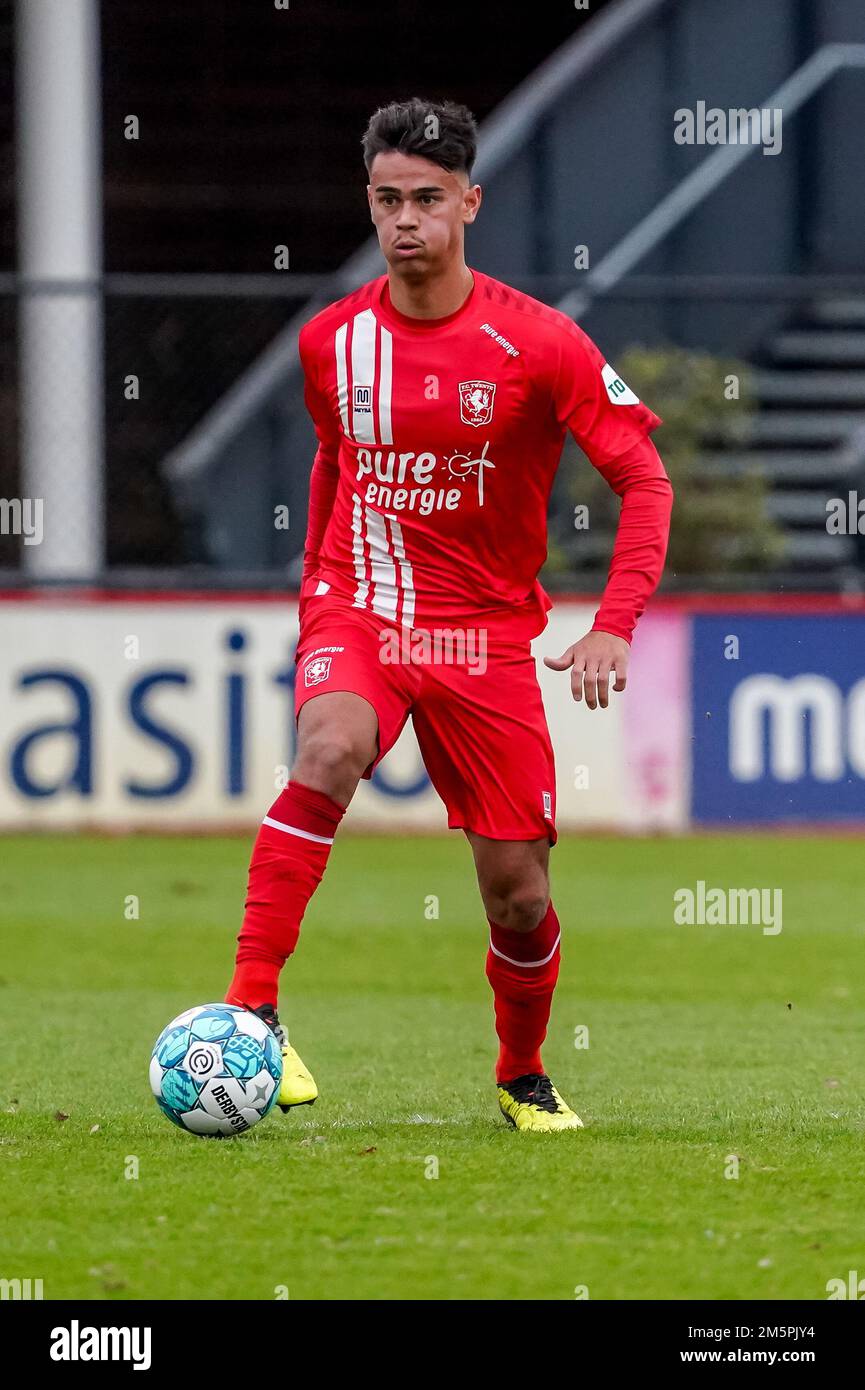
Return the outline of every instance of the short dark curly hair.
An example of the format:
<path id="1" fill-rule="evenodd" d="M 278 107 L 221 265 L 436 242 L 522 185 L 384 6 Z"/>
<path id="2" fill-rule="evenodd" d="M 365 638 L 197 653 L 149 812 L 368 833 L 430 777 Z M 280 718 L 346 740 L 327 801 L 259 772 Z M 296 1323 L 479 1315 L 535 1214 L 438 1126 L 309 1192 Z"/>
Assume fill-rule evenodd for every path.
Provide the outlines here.
<path id="1" fill-rule="evenodd" d="M 371 118 L 362 139 L 364 161 L 368 172 L 377 154 L 392 151 L 421 156 L 451 172 L 461 171 L 470 176 L 477 152 L 477 125 L 472 112 L 464 105 L 448 100 L 437 102 L 414 97 L 407 101 L 391 103 L 378 109 Z"/>

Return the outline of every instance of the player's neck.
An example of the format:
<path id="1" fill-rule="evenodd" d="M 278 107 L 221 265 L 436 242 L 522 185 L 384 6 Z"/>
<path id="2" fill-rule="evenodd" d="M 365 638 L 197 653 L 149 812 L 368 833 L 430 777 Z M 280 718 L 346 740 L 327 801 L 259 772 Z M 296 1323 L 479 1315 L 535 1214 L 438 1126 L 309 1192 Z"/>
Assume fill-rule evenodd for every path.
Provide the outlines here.
<path id="1" fill-rule="evenodd" d="M 446 268 L 440 275 L 426 277 L 422 280 L 409 280 L 388 271 L 388 286 L 391 305 L 401 314 L 420 319 L 439 319 L 454 314 L 462 307 L 472 290 L 474 284 L 472 273 L 463 260 Z"/>

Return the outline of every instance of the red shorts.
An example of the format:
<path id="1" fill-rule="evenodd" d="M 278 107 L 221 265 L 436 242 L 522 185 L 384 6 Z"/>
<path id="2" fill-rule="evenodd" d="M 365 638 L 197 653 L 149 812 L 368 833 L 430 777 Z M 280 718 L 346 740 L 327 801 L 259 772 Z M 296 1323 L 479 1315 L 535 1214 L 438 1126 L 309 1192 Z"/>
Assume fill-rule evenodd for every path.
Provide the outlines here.
<path id="1" fill-rule="evenodd" d="M 295 709 L 297 717 L 306 701 L 326 692 L 352 692 L 366 699 L 378 716 L 378 753 L 363 775 L 366 779 L 398 739 L 410 713 L 427 774 L 446 807 L 449 827 L 466 829 L 495 840 L 556 839 L 554 757 L 529 643 L 488 637 L 470 627 L 461 639 L 449 643 L 446 630 L 401 630 L 368 611 L 353 608 L 342 599 L 321 597 L 307 601 L 296 661 Z"/>

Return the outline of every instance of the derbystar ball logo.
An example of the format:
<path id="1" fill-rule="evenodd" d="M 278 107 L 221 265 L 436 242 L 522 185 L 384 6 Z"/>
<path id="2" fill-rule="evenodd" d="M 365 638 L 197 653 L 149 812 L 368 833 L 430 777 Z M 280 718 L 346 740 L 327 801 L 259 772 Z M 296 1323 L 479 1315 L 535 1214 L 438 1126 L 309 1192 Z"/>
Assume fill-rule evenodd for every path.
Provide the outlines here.
<path id="1" fill-rule="evenodd" d="M 480 379 L 459 383 L 460 413 L 463 423 L 480 427 L 490 423 L 493 415 L 495 384 Z"/>
<path id="2" fill-rule="evenodd" d="M 307 687 L 316 685 L 326 680 L 330 673 L 331 656 L 311 658 L 304 667 L 305 683 Z"/>

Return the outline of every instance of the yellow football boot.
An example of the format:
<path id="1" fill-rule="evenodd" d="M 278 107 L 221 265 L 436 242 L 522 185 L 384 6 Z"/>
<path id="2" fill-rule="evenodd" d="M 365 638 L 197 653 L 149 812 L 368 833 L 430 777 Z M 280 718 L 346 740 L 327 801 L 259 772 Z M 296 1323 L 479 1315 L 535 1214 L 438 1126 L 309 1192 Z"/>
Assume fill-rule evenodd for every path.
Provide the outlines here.
<path id="1" fill-rule="evenodd" d="M 281 1047 L 283 1062 L 283 1073 L 277 1103 L 284 1113 L 294 1106 L 314 1103 L 318 1096 L 318 1089 L 312 1076 L 293 1047 L 286 1040 Z"/>
<path id="2" fill-rule="evenodd" d="M 283 1073 L 276 1104 L 286 1114 L 293 1106 L 313 1104 L 318 1096 L 318 1088 L 311 1074 L 293 1047 L 289 1044 L 286 1030 L 279 1020 L 275 1008 L 271 1005 L 264 1005 L 254 1011 L 270 1028 L 280 1046 L 283 1062 Z"/>
<path id="3" fill-rule="evenodd" d="M 500 1082 L 497 1089 L 500 1109 L 510 1124 L 521 1131 L 548 1132 L 583 1128 L 581 1119 L 572 1111 L 545 1074 L 527 1074 L 510 1081 Z"/>

